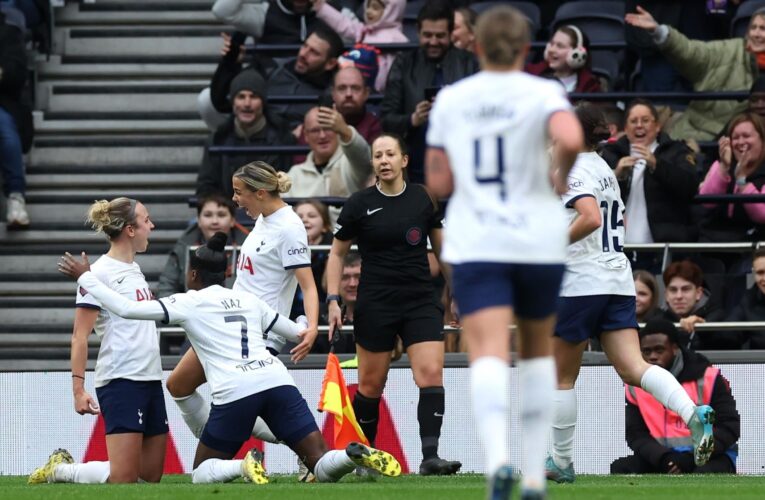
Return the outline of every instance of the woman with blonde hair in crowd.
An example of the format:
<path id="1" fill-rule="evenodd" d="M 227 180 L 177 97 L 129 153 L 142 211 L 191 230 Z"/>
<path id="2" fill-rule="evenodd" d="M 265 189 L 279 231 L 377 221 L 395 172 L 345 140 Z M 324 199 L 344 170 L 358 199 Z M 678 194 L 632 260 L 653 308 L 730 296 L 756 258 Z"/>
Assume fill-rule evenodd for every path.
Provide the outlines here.
<path id="1" fill-rule="evenodd" d="M 75 411 L 80 414 L 102 415 L 104 419 L 108 462 L 93 461 L 75 465 L 71 456 L 64 448 L 54 451 L 44 466 L 37 469 L 27 478 L 30 484 L 51 482 L 90 483 L 134 483 L 138 481 L 159 482 L 163 473 L 168 425 L 161 380 L 163 375 L 160 356 L 159 337 L 154 321 L 130 320 L 113 315 L 101 308 L 101 303 L 80 286 L 76 295 L 76 308 L 72 340 L 71 364 Z M 86 219 L 97 233 L 104 233 L 109 241 L 109 250 L 90 267 L 99 280 L 121 295 L 132 301 L 145 301 L 153 299 L 149 286 L 135 259 L 136 254 L 147 251 L 149 236 L 154 227 L 145 205 L 133 199 L 121 197 L 109 201 L 101 200 L 92 203 Z M 93 329 L 101 340 L 95 371 L 95 384 L 98 403 L 85 389 L 88 338 Z"/>

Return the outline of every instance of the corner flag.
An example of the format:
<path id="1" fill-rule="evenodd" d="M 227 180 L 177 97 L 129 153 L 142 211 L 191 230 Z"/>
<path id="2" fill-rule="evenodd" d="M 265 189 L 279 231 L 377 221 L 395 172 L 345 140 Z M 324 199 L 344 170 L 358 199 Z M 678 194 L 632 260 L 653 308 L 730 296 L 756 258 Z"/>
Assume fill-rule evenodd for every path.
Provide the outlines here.
<path id="1" fill-rule="evenodd" d="M 355 441 L 370 445 L 356 419 L 338 358 L 333 353 L 329 353 L 318 407 L 318 411 L 325 411 L 334 415 L 334 443 L 328 443 L 332 449 L 343 449 L 351 442 Z"/>

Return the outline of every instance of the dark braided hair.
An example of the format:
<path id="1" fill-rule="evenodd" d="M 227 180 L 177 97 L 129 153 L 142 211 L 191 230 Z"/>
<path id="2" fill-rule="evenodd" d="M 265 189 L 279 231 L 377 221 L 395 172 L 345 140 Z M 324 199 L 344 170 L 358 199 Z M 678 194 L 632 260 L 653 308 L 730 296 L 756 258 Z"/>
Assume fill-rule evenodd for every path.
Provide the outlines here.
<path id="1" fill-rule="evenodd" d="M 228 258 L 225 253 L 225 247 L 228 237 L 224 232 L 216 232 L 208 241 L 206 245 L 198 248 L 191 256 L 190 261 L 190 268 L 198 272 L 203 288 L 213 285 L 220 285 L 225 281 L 226 273 L 228 266 Z"/>

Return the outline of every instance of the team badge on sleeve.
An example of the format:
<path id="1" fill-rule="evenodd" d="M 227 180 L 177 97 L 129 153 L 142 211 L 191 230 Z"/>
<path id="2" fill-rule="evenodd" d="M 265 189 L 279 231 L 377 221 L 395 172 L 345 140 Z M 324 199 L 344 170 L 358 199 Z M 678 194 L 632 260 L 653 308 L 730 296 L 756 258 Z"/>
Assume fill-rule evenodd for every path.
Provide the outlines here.
<path id="1" fill-rule="evenodd" d="M 78 292 L 79 290 L 79 294 L 83 297 L 87 295 L 88 293 L 88 292 L 84 287 L 80 286 Z"/>

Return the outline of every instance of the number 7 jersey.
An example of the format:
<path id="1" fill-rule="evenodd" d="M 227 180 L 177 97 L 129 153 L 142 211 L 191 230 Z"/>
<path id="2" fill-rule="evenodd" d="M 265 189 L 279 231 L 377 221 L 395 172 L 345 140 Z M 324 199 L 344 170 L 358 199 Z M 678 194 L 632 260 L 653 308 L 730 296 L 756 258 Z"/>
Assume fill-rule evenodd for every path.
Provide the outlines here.
<path id="1" fill-rule="evenodd" d="M 454 180 L 454 191 L 447 206 L 443 253 L 444 260 L 456 264 L 475 261 L 509 263 L 560 263 L 564 261 L 567 242 L 565 213 L 551 185 L 550 162 L 548 151 L 548 121 L 555 112 L 571 109 L 561 84 L 517 71 L 505 72 L 490 72 L 484 71 L 449 86 L 440 92 L 430 113 L 427 140 L 429 147 L 443 149 L 448 156 Z"/>
<path id="2" fill-rule="evenodd" d="M 570 224 L 578 217 L 577 211 L 573 208 L 576 201 L 585 197 L 594 198 L 600 209 L 602 220 L 601 226 L 586 237 L 569 245 L 566 260 L 566 271 L 561 289 L 561 296 L 568 297 L 577 296 L 610 295 L 635 296 L 635 290 L 630 263 L 623 251 L 625 229 L 623 216 L 625 209 L 617 180 L 610 166 L 595 152 L 580 153 L 568 177 L 568 191 L 561 197 L 568 213 Z"/>

